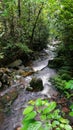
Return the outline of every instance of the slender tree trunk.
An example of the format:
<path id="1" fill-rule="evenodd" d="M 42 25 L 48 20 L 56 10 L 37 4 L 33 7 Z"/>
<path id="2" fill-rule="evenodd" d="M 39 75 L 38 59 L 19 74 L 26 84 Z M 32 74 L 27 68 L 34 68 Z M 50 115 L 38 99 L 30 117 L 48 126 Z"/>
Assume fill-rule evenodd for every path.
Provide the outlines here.
<path id="1" fill-rule="evenodd" d="M 7 20 L 4 18 L 2 19 L 3 21 L 5 32 L 6 34 L 7 32 L 7 28 L 8 30 L 7 25 Z M 5 8 L 6 8 L 4 3 L 1 1 L 2 7 L 3 12 Z"/>
<path id="2" fill-rule="evenodd" d="M 20 0 L 18 0 L 18 15 L 20 19 L 21 13 L 21 9 Z"/>
<path id="3" fill-rule="evenodd" d="M 27 22 L 29 22 L 30 24 L 31 18 L 31 4 L 29 2 L 28 9 L 28 15 Z"/>
<path id="4" fill-rule="evenodd" d="M 35 21 L 34 26 L 33 24 L 32 34 L 30 38 L 30 43 L 32 50 L 33 48 L 33 40 L 36 27 L 37 23 L 38 20 L 40 15 L 43 8 L 43 3 L 39 10 L 38 14 Z"/>
<path id="5" fill-rule="evenodd" d="M 10 21 L 10 35 L 13 36 L 14 36 L 14 18 L 13 15 Z"/>

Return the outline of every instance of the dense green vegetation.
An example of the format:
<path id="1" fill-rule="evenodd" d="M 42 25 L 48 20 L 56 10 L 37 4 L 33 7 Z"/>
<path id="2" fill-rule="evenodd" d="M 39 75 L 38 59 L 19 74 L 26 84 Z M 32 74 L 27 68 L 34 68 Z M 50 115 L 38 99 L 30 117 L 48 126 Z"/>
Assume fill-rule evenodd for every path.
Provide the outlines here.
<path id="1" fill-rule="evenodd" d="M 28 130 L 32 130 L 30 129 L 37 130 L 52 130 L 50 129 L 55 130 L 53 129 L 58 130 L 72 130 L 71 125 L 70 127 L 69 122 L 68 120 L 63 118 L 60 113 L 60 110 L 55 107 L 57 107 L 56 102 L 49 102 L 46 100 L 37 99 L 36 101 L 30 101 L 29 103 L 30 105 L 26 108 L 25 108 L 23 112 L 24 118 L 22 122 L 23 124 L 23 128 L 22 126 L 21 130 L 26 130 L 24 129 Z"/>
<path id="2" fill-rule="evenodd" d="M 65 66 L 65 70 L 71 70 L 72 73 L 73 61 L 72 63 L 73 57 L 73 5 L 72 0 L 68 1 L 69 0 L 65 0 L 63 1 L 57 2 L 60 4 L 60 8 L 58 5 L 58 10 L 55 10 L 56 14 L 53 14 L 56 16 L 53 16 L 57 19 L 55 21 L 57 33 L 58 33 L 58 36 L 57 36 L 61 42 L 58 48 L 57 49 L 57 59 L 54 60 L 56 60 L 55 62 L 57 63 L 57 67 L 56 65 L 57 68 L 59 64 L 59 68 L 63 68 L 63 70 Z"/>
<path id="3" fill-rule="evenodd" d="M 73 104 L 71 104 L 73 100 L 72 98 L 73 96 L 73 1 L 71 0 L 10 0 L 1 0 L 0 3 L 0 66 L 4 66 L 18 59 L 20 59 L 23 61 L 25 61 L 32 58 L 32 56 L 36 54 L 35 53 L 40 51 L 47 47 L 47 43 L 48 44 L 52 43 L 52 41 L 56 41 L 59 43 L 56 45 L 52 45 L 56 47 L 56 56 L 53 60 L 49 61 L 48 66 L 56 69 L 58 74 L 54 77 L 50 79 L 52 83 L 62 94 L 64 96 L 68 99 L 71 100 L 70 107 L 69 115 L 73 117 Z M 63 118 L 64 112 L 62 116 L 60 113 L 61 112 L 58 108 L 57 110 L 57 106 L 56 102 L 52 102 L 50 103 L 46 101 L 40 99 L 34 102 L 32 100 L 31 106 L 30 106 L 24 110 L 23 115 L 24 113 L 25 117 L 23 120 L 23 125 L 22 130 L 30 130 L 33 128 L 37 130 L 48 130 L 52 129 L 57 130 L 64 130 L 62 129 L 68 130 L 72 130 L 71 126 L 69 125 L 69 121 Z M 38 118 L 38 114 L 39 112 L 40 116 Z M 32 85 L 34 89 L 35 86 Z M 52 112 L 54 113 L 52 116 Z"/>
<path id="4" fill-rule="evenodd" d="M 4 0 L 0 2 L 0 15 L 1 13 L 0 20 L 0 58 L 3 58 L 3 56 L 7 56 L 9 53 L 9 60 L 12 55 L 16 60 L 18 53 L 20 57 L 24 51 L 26 53 L 30 53 L 34 50 L 39 50 L 44 48 L 50 39 L 56 38 L 57 39 L 61 41 L 61 42 L 57 51 L 58 56 L 61 63 L 60 67 L 65 66 L 70 66 L 69 70 L 70 69 L 72 72 L 73 61 L 72 63 L 73 57 L 73 44 L 72 46 L 73 38 L 73 7 L 72 0 L 68 1 L 68 0 L 61 1 L 53 0 L 47 1 L 39 0 L 41 1 L 35 0 L 36 1 L 30 0 L 26 1 L 22 0 L 23 1 L 17 0 L 7 1 L 9 0 Z M 14 57 L 15 53 L 16 50 L 16 57 Z"/>
<path id="5" fill-rule="evenodd" d="M 72 0 L 68 1 L 69 0 L 63 0 L 65 1 L 61 1 L 57 3 L 60 4 L 60 8 L 58 5 L 58 11 L 56 13 L 58 14 L 55 14 L 56 20 L 55 22 L 57 26 L 56 25 L 56 29 L 57 31 L 58 29 L 57 34 L 58 32 L 57 39 L 58 37 L 61 42 L 60 42 L 58 47 L 57 48 L 56 53 L 57 51 L 57 55 L 55 59 L 49 62 L 49 66 L 57 69 L 58 73 L 59 74 L 55 77 L 51 79 L 52 83 L 61 91 L 69 95 L 71 95 L 69 94 L 73 92 L 71 92 L 73 88 L 72 89 L 73 85 L 73 61 L 72 63 L 73 59 L 73 5 Z M 71 83 L 72 81 L 72 85 Z"/>
<path id="6" fill-rule="evenodd" d="M 27 0 L 29 1 L 24 0 L 20 1 L 21 0 L 16 1 L 18 0 L 7 1 L 9 0 L 4 0 L 0 2 L 0 12 L 1 14 L 0 19 L 1 17 L 0 26 L 0 49 L 1 53 L 0 54 L 0 58 L 3 58 L 3 56 L 7 57 L 7 55 L 9 60 L 12 56 L 14 60 L 15 59 L 19 57 L 23 54 L 28 54 L 34 51 L 38 50 L 38 51 L 46 47 L 47 42 L 49 33 L 49 23 L 47 17 L 47 12 L 45 15 L 45 2 L 41 1 L 38 2 L 37 0 L 35 1 Z M 16 53 L 16 58 L 15 56 Z"/>

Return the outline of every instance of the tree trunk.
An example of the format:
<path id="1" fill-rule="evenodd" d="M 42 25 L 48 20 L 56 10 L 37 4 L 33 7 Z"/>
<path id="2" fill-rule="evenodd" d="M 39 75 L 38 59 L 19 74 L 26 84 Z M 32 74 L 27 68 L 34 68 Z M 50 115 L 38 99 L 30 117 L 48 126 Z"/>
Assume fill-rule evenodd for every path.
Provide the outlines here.
<path id="1" fill-rule="evenodd" d="M 12 36 L 13 38 L 14 34 L 14 18 L 13 15 L 10 21 L 10 36 Z"/>
<path id="2" fill-rule="evenodd" d="M 20 19 L 21 13 L 21 9 L 20 0 L 18 0 L 18 15 Z"/>
<path id="3" fill-rule="evenodd" d="M 38 14 L 35 21 L 34 26 L 33 24 L 32 34 L 30 38 L 30 41 L 31 49 L 33 49 L 33 40 L 36 27 L 37 23 L 38 20 L 40 15 L 43 8 L 43 3 L 39 10 Z"/>

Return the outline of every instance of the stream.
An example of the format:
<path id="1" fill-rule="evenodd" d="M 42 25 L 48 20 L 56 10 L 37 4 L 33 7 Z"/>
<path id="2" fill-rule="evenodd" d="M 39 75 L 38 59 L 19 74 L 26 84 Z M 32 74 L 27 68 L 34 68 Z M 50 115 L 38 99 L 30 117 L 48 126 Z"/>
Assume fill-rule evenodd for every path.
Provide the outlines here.
<path id="1" fill-rule="evenodd" d="M 45 98 L 51 98 L 51 96 L 57 93 L 56 89 L 51 84 L 49 81 L 50 77 L 54 76 L 55 74 L 56 76 L 56 72 L 55 70 L 48 67 L 47 64 L 48 66 L 48 61 L 54 58 L 55 54 L 54 49 L 56 48 L 52 47 L 54 46 L 48 45 L 47 49 L 44 49 L 44 50 L 40 52 L 39 57 L 37 60 L 33 61 L 32 60 L 31 66 L 34 71 L 34 73 L 28 76 L 22 78 L 23 82 L 25 83 L 25 87 L 22 84 L 20 84 L 16 86 L 13 86 L 17 88 L 15 89 L 18 89 L 18 95 L 17 97 L 12 104 L 7 107 L 9 107 L 9 111 L 3 115 L 1 115 L 5 117 L 4 118 L 1 124 L 0 125 L 0 130 L 15 130 L 15 128 L 21 126 L 21 122 L 23 117 L 22 113 L 24 108 L 27 107 L 27 102 L 30 100 L 34 99 L 34 100 L 40 97 L 40 98 L 44 99 Z M 37 78 L 41 78 L 43 82 L 44 89 L 42 91 L 38 92 L 34 92 L 26 91 L 26 89 L 25 88 L 29 83 L 33 77 Z M 8 90 L 9 92 L 11 88 L 7 88 L 9 89 L 4 92 L 1 94 L 5 94 Z"/>

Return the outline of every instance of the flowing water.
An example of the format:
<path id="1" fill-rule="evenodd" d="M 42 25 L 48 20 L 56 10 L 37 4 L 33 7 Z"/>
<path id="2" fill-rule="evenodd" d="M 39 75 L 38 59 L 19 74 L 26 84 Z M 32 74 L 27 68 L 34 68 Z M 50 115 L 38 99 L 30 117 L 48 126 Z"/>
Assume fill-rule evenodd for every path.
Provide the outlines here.
<path id="1" fill-rule="evenodd" d="M 31 75 L 24 78 L 23 79 L 27 87 L 27 84 L 28 86 L 30 81 L 33 77 L 40 78 L 41 78 L 43 82 L 44 89 L 42 91 L 38 92 L 30 92 L 25 90 L 25 87 L 21 86 L 23 85 L 18 85 L 17 88 L 19 92 L 18 96 L 15 101 L 14 101 L 12 105 L 9 106 L 9 110 L 8 113 L 4 114 L 4 119 L 2 123 L 2 125 L 0 125 L 0 130 L 15 130 L 13 129 L 17 126 L 20 126 L 21 125 L 21 121 L 23 116 L 22 117 L 22 112 L 25 107 L 27 107 L 27 102 L 32 99 L 37 99 L 39 97 L 44 98 L 48 97 L 49 98 L 56 93 L 56 91 L 54 87 L 53 87 L 49 81 L 49 78 L 56 74 L 55 70 L 50 68 L 48 68 L 48 61 L 54 58 L 55 54 L 54 51 L 53 53 L 54 47 L 52 46 L 48 46 L 46 50 L 45 48 L 39 55 L 39 58 L 36 60 L 31 62 L 33 63 L 31 65 L 32 67 L 35 72 L 35 73 Z M 5 90 L 8 91 L 10 90 Z M 11 89 L 10 87 L 9 89 Z"/>

